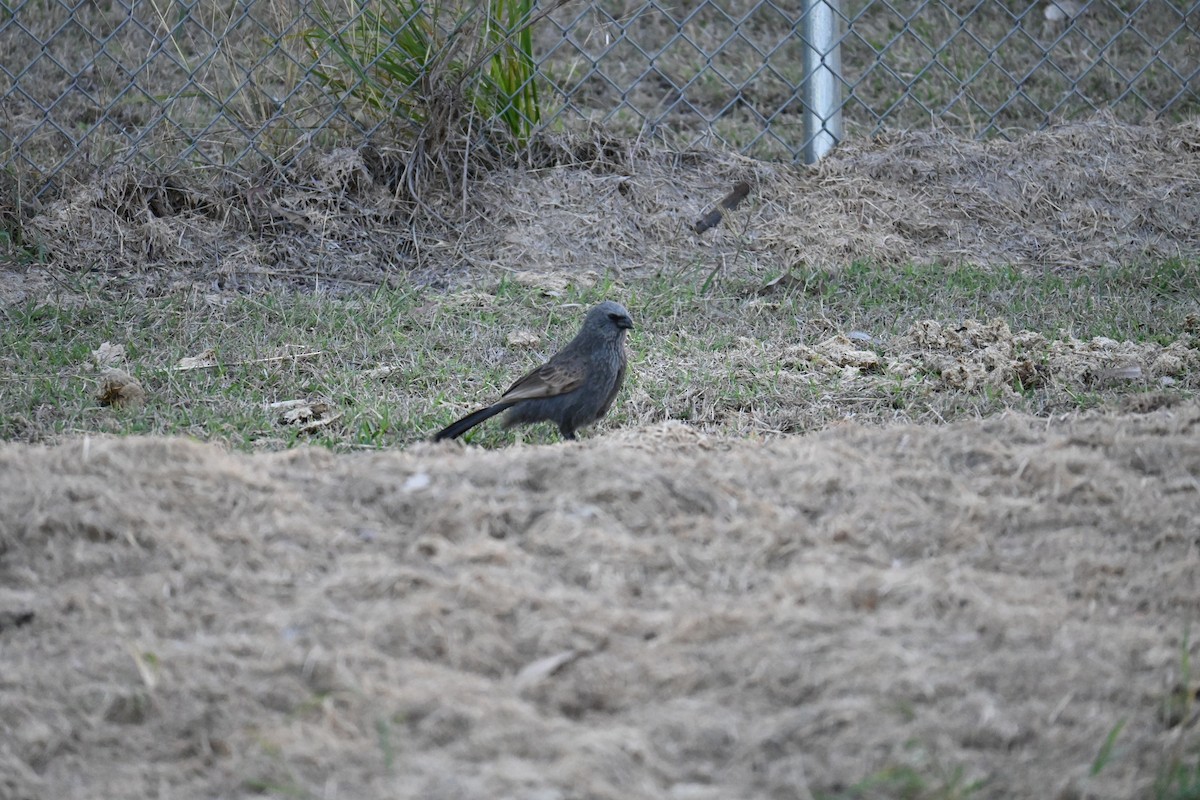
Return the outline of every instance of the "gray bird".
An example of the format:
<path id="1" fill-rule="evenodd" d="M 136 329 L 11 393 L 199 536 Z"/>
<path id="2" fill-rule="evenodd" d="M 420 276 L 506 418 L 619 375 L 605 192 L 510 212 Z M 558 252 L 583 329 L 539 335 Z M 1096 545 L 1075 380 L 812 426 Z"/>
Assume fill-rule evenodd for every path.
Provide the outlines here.
<path id="1" fill-rule="evenodd" d="M 455 438 L 484 421 L 507 410 L 503 427 L 547 421 L 555 423 L 564 439 L 574 440 L 576 430 L 596 422 L 608 412 L 623 382 L 627 364 L 624 344 L 626 331 L 634 327 L 625 307 L 613 301 L 606 301 L 589 310 L 579 334 L 546 363 L 516 381 L 496 403 L 465 416 L 433 436 L 434 441 Z"/>

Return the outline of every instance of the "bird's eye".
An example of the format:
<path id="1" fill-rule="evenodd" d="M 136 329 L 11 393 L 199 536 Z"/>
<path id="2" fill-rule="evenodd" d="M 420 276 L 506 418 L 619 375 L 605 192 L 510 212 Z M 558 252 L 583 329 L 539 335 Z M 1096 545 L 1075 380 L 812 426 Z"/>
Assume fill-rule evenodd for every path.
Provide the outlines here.
<path id="1" fill-rule="evenodd" d="M 608 316 L 611 321 L 615 322 L 619 322 L 621 316 L 615 313 L 610 313 Z"/>

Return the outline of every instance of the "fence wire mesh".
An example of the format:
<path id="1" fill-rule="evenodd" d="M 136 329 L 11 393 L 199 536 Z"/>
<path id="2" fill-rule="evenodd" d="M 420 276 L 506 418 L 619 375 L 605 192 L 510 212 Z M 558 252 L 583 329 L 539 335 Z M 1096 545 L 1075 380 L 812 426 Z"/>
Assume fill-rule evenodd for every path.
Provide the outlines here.
<path id="1" fill-rule="evenodd" d="M 69 187 L 71 179 L 122 161 L 250 170 L 283 163 L 313 147 L 360 142 L 378 132 L 402 101 L 369 105 L 352 91 L 373 77 L 388 49 L 382 47 L 336 86 L 328 78 L 339 62 L 335 46 L 311 33 L 378 19 L 379 14 L 443 9 L 413 0 L 357 3 L 352 0 L 224 0 L 28 0 L 0 6 L 0 92 L 5 120 L 0 140 L 5 166 L 21 191 L 39 195 Z M 1105 109 L 1125 120 L 1194 115 L 1200 107 L 1200 0 L 822 0 L 834 11 L 840 56 L 840 108 L 847 136 L 939 123 L 974 136 L 1006 136 Z M 755 157 L 800 159 L 813 132 L 805 129 L 805 0 L 606 0 L 585 3 L 569 0 L 534 10 L 531 42 L 538 93 L 537 130 L 561 130 L 599 124 L 621 135 L 662 137 L 676 146 L 720 142 Z M 461 22 L 476 13 L 488 25 L 495 3 L 455 8 L 444 18 Z"/>

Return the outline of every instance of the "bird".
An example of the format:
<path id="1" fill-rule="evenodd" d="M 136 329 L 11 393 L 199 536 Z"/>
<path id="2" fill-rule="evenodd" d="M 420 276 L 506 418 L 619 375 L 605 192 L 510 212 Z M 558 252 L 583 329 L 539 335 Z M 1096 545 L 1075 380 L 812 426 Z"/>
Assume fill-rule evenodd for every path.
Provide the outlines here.
<path id="1" fill-rule="evenodd" d="M 608 412 L 623 383 L 627 367 L 625 344 L 626 333 L 634 327 L 628 311 L 620 304 L 610 299 L 590 309 L 577 335 L 544 364 L 517 380 L 495 403 L 465 416 L 435 434 L 432 441 L 455 438 L 497 414 L 508 411 L 503 423 L 504 427 L 548 421 L 555 423 L 564 440 L 574 440 L 578 429 L 596 422 Z"/>

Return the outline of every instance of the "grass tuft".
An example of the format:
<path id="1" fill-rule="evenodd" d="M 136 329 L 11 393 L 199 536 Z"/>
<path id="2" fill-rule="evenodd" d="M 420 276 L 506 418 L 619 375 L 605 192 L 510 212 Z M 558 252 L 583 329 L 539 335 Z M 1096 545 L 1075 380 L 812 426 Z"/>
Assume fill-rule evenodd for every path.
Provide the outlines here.
<path id="1" fill-rule="evenodd" d="M 359 115 L 377 119 L 396 118 L 403 122 L 414 137 L 434 151 L 457 136 L 466 125 L 487 128 L 497 123 L 508 133 L 508 146 L 524 147 L 541 118 L 532 45 L 532 27 L 537 18 L 532 0 L 492 0 L 460 3 L 413 0 L 386 0 L 379 12 L 350 0 L 341 8 L 321 3 L 316 7 L 320 25 L 303 34 L 314 56 L 314 76 L 343 101 L 351 97 L 360 104 Z"/>

